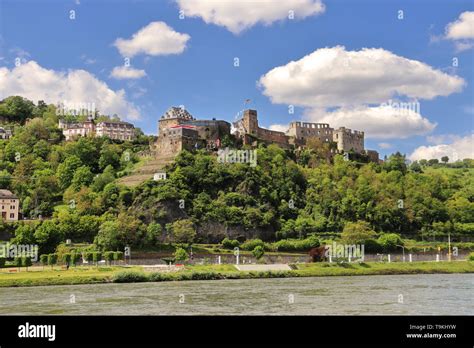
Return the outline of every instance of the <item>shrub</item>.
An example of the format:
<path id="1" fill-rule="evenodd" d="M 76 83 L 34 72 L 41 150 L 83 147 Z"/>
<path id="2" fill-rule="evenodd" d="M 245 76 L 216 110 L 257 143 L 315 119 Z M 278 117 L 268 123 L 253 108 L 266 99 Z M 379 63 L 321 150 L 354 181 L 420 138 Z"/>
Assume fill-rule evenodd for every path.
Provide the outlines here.
<path id="1" fill-rule="evenodd" d="M 43 254 L 41 255 L 40 256 L 40 261 L 43 266 L 48 265 L 48 256 L 47 254 Z"/>
<path id="2" fill-rule="evenodd" d="M 241 245 L 241 249 L 249 251 L 251 251 L 255 249 L 255 247 L 260 246 L 263 248 L 264 248 L 264 243 L 262 240 L 258 239 L 250 239 L 246 241 Z"/>
<path id="3" fill-rule="evenodd" d="M 390 233 L 388 234 L 384 234 L 379 237 L 377 241 L 378 243 L 382 248 L 385 252 L 391 251 L 395 251 L 398 247 L 399 246 L 403 246 L 403 241 L 399 235 L 394 233 Z"/>
<path id="4" fill-rule="evenodd" d="M 116 274 L 112 277 L 112 281 L 116 283 L 120 283 L 139 282 L 145 282 L 149 279 L 148 278 L 145 273 L 136 271 L 132 271 L 128 270 L 129 271 L 123 271 Z"/>
<path id="5" fill-rule="evenodd" d="M 210 280 L 219 279 L 220 277 L 218 273 L 214 272 L 195 272 L 191 273 L 191 280 Z"/>
<path id="6" fill-rule="evenodd" d="M 318 238 L 316 236 L 312 235 L 307 238 L 302 240 L 297 241 L 296 245 L 297 243 L 298 250 L 302 250 L 304 251 L 312 249 L 320 246 L 320 242 Z"/>
<path id="7" fill-rule="evenodd" d="M 97 265 L 100 260 L 101 262 L 102 256 L 101 252 L 93 252 L 92 255 L 93 262 Z"/>
<path id="8" fill-rule="evenodd" d="M 6 258 L 2 257 L 0 259 L 0 268 L 5 266 L 6 260 Z"/>
<path id="9" fill-rule="evenodd" d="M 345 224 L 343 231 L 341 234 L 341 238 L 344 243 L 351 244 L 364 244 L 368 240 L 373 238 L 377 235 L 372 229 L 369 223 L 365 221 L 360 221 L 355 222 L 349 222 Z"/>
<path id="10" fill-rule="evenodd" d="M 312 235 L 307 238 L 302 240 L 294 239 L 283 239 L 275 243 L 274 244 L 276 250 L 281 251 L 307 251 L 313 248 L 320 246 L 320 241 L 316 236 Z"/>
<path id="11" fill-rule="evenodd" d="M 240 244 L 238 240 L 234 240 L 226 238 L 224 238 L 221 243 L 224 248 L 227 249 L 233 249 L 240 246 Z"/>
<path id="12" fill-rule="evenodd" d="M 364 246 L 364 250 L 365 252 L 378 253 L 382 251 L 382 248 L 378 241 L 374 239 L 368 239 L 367 241 L 366 239 Z"/>
<path id="13" fill-rule="evenodd" d="M 22 267 L 22 258 L 20 257 L 15 257 L 14 260 L 14 265 L 19 268 Z"/>
<path id="14" fill-rule="evenodd" d="M 177 248 L 174 254 L 174 257 L 176 261 L 186 261 L 188 258 L 188 253 L 182 248 Z"/>
<path id="15" fill-rule="evenodd" d="M 50 265 L 52 269 L 54 264 L 55 265 L 57 262 L 57 255 L 55 254 L 48 254 L 48 258 L 47 261 L 48 265 Z"/>
<path id="16" fill-rule="evenodd" d="M 470 253 L 468 257 L 469 262 L 470 261 L 474 261 L 474 253 Z"/>
<path id="17" fill-rule="evenodd" d="M 70 264 L 72 259 L 72 257 L 71 253 L 64 253 L 62 256 L 62 261 L 66 264 Z"/>
<path id="18" fill-rule="evenodd" d="M 117 252 L 114 252 L 114 256 L 113 257 L 114 261 L 124 260 L 123 259 L 123 252 L 119 251 L 115 251 Z"/>
<path id="19" fill-rule="evenodd" d="M 76 266 L 77 262 L 81 259 L 81 255 L 82 254 L 78 253 L 75 252 L 71 254 L 71 261 L 74 266 Z"/>
<path id="20" fill-rule="evenodd" d="M 32 262 L 31 257 L 22 257 L 21 259 L 21 263 L 24 268 L 25 266 L 28 271 L 28 267 L 32 266 Z"/>
<path id="21" fill-rule="evenodd" d="M 111 263 L 114 259 L 114 252 L 110 251 L 108 251 L 104 253 L 104 257 L 105 261 L 107 261 L 110 266 Z"/>
<path id="22" fill-rule="evenodd" d="M 89 251 L 85 251 L 84 254 L 84 259 L 89 262 L 89 263 L 93 261 L 93 252 Z"/>
<path id="23" fill-rule="evenodd" d="M 253 249 L 252 253 L 257 260 L 260 260 L 262 258 L 264 254 L 264 250 L 262 246 L 257 246 Z"/>

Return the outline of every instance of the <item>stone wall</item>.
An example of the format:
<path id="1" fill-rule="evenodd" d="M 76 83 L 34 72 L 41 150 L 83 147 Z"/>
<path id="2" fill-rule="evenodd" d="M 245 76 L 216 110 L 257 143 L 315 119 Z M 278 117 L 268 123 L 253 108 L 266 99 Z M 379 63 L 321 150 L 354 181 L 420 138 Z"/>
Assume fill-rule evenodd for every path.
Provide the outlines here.
<path id="1" fill-rule="evenodd" d="M 337 149 L 340 151 L 348 152 L 352 150 L 357 153 L 362 153 L 364 150 L 364 132 L 357 131 L 355 130 L 353 131 L 344 127 L 341 127 L 334 131 L 333 136 L 333 141 L 337 143 Z"/>

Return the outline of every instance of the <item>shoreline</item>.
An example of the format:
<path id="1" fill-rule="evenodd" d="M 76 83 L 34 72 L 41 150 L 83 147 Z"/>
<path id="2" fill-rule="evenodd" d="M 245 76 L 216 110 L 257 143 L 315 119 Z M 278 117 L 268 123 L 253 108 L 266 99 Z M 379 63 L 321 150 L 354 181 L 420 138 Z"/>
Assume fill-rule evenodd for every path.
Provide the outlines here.
<path id="1" fill-rule="evenodd" d="M 172 272 L 145 272 L 141 266 L 121 267 L 117 266 L 82 268 L 63 270 L 24 271 L 12 274 L 8 273 L 0 273 L 0 287 L 23 287 L 61 285 L 71 285 L 113 283 L 147 282 L 170 281 L 205 280 L 244 279 L 286 278 L 295 277 L 318 277 L 341 276 L 424 274 L 433 274 L 474 273 L 474 261 L 454 261 L 452 262 L 422 262 L 402 263 L 398 262 L 388 263 L 371 262 L 363 263 L 347 263 L 341 264 L 331 263 L 310 263 L 293 265 L 293 269 L 288 271 L 237 271 L 233 265 L 198 265 L 188 266 L 183 270 Z"/>

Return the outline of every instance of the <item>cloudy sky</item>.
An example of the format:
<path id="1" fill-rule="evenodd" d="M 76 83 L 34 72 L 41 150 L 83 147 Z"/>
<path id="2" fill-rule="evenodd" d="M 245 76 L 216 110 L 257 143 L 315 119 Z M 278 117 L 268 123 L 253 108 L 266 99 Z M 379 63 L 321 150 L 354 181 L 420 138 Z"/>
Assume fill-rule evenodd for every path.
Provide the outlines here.
<path id="1" fill-rule="evenodd" d="M 364 0 L 356 1 L 328 0 L 250 0 L 246 1 L 182 0 L 145 1 L 119 0 L 22 1 L 0 0 L 0 98 L 10 95 L 21 95 L 36 101 L 41 99 L 51 103 L 95 103 L 103 113 L 116 114 L 142 128 L 146 134 L 156 134 L 157 119 L 172 105 L 183 105 L 197 118 L 217 118 L 233 121 L 249 98 L 247 106 L 258 110 L 261 125 L 282 131 L 291 120 L 307 120 L 366 131 L 366 147 L 378 150 L 383 155 L 399 150 L 412 159 L 448 156 L 452 159 L 473 157 L 474 77 L 474 4 L 467 0 Z"/>

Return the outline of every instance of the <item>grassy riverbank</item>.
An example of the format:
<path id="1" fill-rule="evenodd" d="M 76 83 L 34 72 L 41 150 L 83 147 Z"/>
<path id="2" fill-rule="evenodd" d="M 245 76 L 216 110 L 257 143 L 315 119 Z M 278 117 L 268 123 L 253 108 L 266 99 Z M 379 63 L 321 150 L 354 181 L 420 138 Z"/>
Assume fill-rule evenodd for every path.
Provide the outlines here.
<path id="1" fill-rule="evenodd" d="M 474 273 L 474 262 L 464 261 L 457 261 L 453 262 L 424 262 L 402 263 L 381 263 L 375 262 L 358 264 L 358 263 L 345 264 L 327 263 L 298 264 L 293 271 L 272 271 L 244 272 L 238 271 L 231 265 L 203 265 L 187 266 L 184 270 L 166 273 L 162 272 L 143 272 L 141 267 L 84 267 L 72 268 L 68 270 L 52 269 L 36 269 L 14 273 L 0 273 L 0 287 L 86 284 L 116 282 L 174 281 L 187 280 L 238 279 L 259 278 L 302 277 L 335 276 L 380 275 L 411 274 L 456 273 Z"/>

